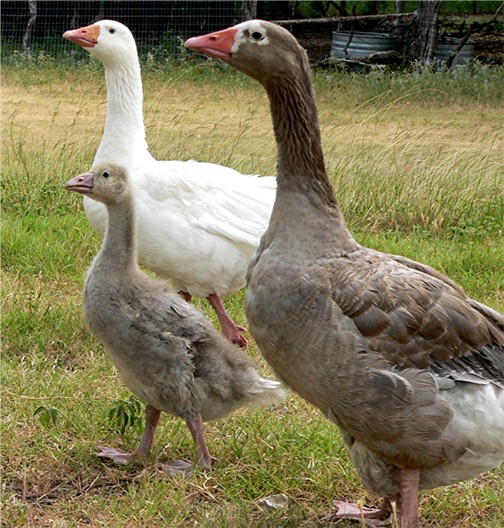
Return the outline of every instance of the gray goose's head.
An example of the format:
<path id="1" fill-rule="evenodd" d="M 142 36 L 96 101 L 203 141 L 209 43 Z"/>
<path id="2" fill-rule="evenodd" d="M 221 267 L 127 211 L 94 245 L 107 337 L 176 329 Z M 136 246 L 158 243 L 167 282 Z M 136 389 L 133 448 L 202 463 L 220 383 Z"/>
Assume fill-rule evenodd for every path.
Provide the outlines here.
<path id="1" fill-rule="evenodd" d="M 194 37 L 187 40 L 185 44 L 186 47 L 224 61 L 265 85 L 274 80 L 295 73 L 305 58 L 305 52 L 289 31 L 273 23 L 261 20 L 250 20 L 221 31 L 199 37 Z"/>

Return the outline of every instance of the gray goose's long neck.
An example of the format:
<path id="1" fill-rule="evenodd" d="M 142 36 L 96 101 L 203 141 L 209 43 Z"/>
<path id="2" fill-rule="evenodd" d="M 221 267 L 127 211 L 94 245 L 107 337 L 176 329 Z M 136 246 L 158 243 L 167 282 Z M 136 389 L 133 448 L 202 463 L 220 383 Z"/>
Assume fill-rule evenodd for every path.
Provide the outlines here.
<path id="1" fill-rule="evenodd" d="M 143 116 L 143 94 L 140 67 L 137 56 L 129 65 L 105 65 L 105 72 L 107 95 L 107 111 L 103 137 L 95 158 L 95 162 L 107 161 L 125 164 L 134 156 L 140 152 L 144 153 L 148 151 L 148 147 L 145 136 L 145 130 Z"/>
<path id="2" fill-rule="evenodd" d="M 110 204 L 107 206 L 108 218 L 107 228 L 101 249 L 96 259 L 95 266 L 99 266 L 103 272 L 110 271 L 113 276 L 117 276 L 118 280 L 124 279 L 127 273 L 136 269 L 137 263 L 136 238 L 136 229 L 135 216 L 132 197 L 128 197 L 128 199 L 119 204 Z"/>
<path id="3" fill-rule="evenodd" d="M 265 84 L 269 98 L 274 130 L 278 151 L 277 183 L 278 187 L 277 198 L 294 193 L 304 202 L 309 200 L 317 215 L 322 215 L 332 223 L 338 242 L 343 248 L 354 249 L 357 245 L 347 228 L 325 168 L 317 110 L 308 60 L 304 51 L 299 57 L 298 68 L 289 75 L 276 75 Z"/>

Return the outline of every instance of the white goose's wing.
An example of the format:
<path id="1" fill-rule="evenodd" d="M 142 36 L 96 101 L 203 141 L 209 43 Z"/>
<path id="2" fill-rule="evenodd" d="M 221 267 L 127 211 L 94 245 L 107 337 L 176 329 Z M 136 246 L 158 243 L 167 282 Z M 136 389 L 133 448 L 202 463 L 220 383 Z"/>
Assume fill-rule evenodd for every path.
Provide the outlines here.
<path id="1" fill-rule="evenodd" d="M 259 177 L 255 175 L 244 175 L 230 168 L 214 164 L 191 161 L 184 162 L 166 161 L 155 162 L 155 170 L 145 176 L 144 187 L 150 199 L 165 205 L 175 211 L 182 211 L 186 218 L 187 226 L 199 232 L 199 237 L 208 236 L 221 238 L 230 244 L 244 244 L 256 247 L 262 234 L 267 228 L 276 193 L 276 179 L 272 177 Z"/>

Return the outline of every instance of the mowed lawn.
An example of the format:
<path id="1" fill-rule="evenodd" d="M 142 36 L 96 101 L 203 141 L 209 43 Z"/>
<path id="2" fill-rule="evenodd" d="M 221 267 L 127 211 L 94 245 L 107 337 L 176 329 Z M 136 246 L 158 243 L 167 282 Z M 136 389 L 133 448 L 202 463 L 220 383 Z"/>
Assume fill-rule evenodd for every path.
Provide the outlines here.
<path id="1" fill-rule="evenodd" d="M 94 453 L 99 444 L 133 450 L 139 439 L 142 416 L 132 410 L 134 424 L 121 432 L 108 415 L 130 396 L 99 345 L 86 331 L 81 308 L 81 291 L 85 273 L 101 242 L 85 218 L 80 197 L 64 191 L 63 182 L 89 168 L 100 140 L 106 111 L 103 72 L 98 65 L 73 68 L 51 65 L 44 67 L 2 67 L 2 527 L 313 527 L 326 526 L 336 498 L 377 506 L 379 499 L 366 492 L 358 480 L 339 433 L 321 414 L 293 394 L 284 404 L 268 409 L 239 411 L 221 421 L 207 425 L 207 442 L 217 461 L 209 474 L 197 472 L 190 478 L 171 478 L 159 470 L 157 463 L 172 457 L 193 459 L 196 452 L 183 421 L 163 415 L 148 463 L 117 467 L 99 461 Z M 348 76 L 327 71 L 317 72 L 315 79 L 327 166 L 348 223 L 361 243 L 428 263 L 458 281 L 471 296 L 503 312 L 504 306 L 503 212 L 504 208 L 504 73 L 500 70 L 473 73 Z M 159 159 L 195 159 L 229 165 L 245 173 L 275 174 L 276 154 L 267 98 L 260 85 L 228 69 L 196 63 L 192 65 L 152 68 L 144 72 L 145 118 L 150 151 Z M 421 493 L 422 526 L 444 528 L 497 528 L 504 525 L 504 471 L 502 467 L 472 481 Z M 243 290 L 225 300 L 231 316 L 244 326 Z M 287 509 L 265 511 L 258 500 L 282 492 L 290 499 Z M 249 354 L 257 361 L 264 375 L 272 375 L 250 336 Z M 202 300 L 197 304 L 215 321 L 213 313 Z M 356 524 L 343 520 L 333 526 L 350 527 Z"/>

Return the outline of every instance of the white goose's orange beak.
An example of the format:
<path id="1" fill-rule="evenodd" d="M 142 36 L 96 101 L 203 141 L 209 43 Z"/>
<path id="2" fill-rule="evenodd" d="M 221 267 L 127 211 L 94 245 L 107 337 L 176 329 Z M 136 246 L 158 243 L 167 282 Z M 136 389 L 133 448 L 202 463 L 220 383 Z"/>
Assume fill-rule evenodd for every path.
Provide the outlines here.
<path id="1" fill-rule="evenodd" d="M 238 30 L 235 26 L 227 29 L 201 36 L 188 39 L 184 44 L 186 48 L 194 50 L 212 57 L 226 61 L 230 59 L 232 54 L 232 49 L 235 42 L 235 36 Z"/>
<path id="2" fill-rule="evenodd" d="M 94 24 L 89 26 L 67 31 L 63 34 L 63 38 L 65 38 L 83 47 L 93 47 L 97 44 L 100 31 L 100 25 Z"/>

